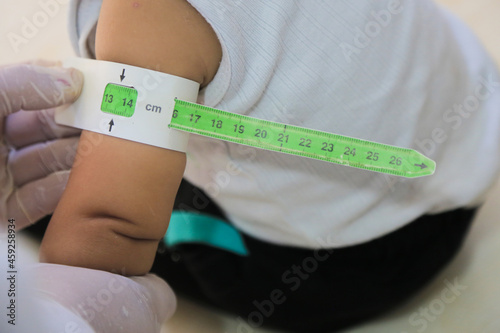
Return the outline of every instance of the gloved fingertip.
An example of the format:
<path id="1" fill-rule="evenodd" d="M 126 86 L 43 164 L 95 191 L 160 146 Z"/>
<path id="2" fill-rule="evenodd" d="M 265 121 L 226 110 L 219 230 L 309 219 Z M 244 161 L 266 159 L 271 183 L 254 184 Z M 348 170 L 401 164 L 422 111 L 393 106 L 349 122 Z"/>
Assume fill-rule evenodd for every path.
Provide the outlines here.
<path id="1" fill-rule="evenodd" d="M 82 72 L 74 68 L 67 68 L 66 70 L 70 78 L 70 82 L 66 82 L 65 78 L 60 81 L 64 86 L 64 91 L 66 95 L 70 95 L 68 97 L 76 100 L 80 94 L 83 88 L 84 76 Z"/>
<path id="2" fill-rule="evenodd" d="M 37 66 L 50 67 L 60 67 L 62 66 L 62 62 L 58 60 L 50 60 L 37 58 L 37 59 L 32 60 L 27 62 L 28 64 Z"/>
<path id="3" fill-rule="evenodd" d="M 155 313 L 157 319 L 160 324 L 171 318 L 174 314 L 177 308 L 177 299 L 175 293 L 167 282 L 154 274 L 146 274 L 148 275 L 132 277 L 130 278 L 144 288 L 150 298 L 150 301 L 152 305 L 152 309 Z"/>
<path id="4" fill-rule="evenodd" d="M 163 322 L 169 319 L 173 316 L 176 311 L 177 307 L 177 298 L 173 290 L 168 283 L 156 275 L 150 274 L 154 280 L 155 279 L 158 286 L 158 290 L 162 290 L 162 297 L 160 297 L 156 300 L 157 308 L 160 309 L 159 317 L 161 322 Z"/>
<path id="5" fill-rule="evenodd" d="M 60 100 L 64 102 L 59 104 L 73 103 L 79 96 L 82 90 L 84 78 L 82 73 L 78 70 L 74 68 L 51 68 L 48 72 L 50 73 L 51 79 L 56 88 L 60 93 L 64 97 Z"/>
<path id="6" fill-rule="evenodd" d="M 73 68 L 69 68 L 69 70 L 71 74 L 71 78 L 73 79 L 73 83 L 77 86 L 81 87 L 83 84 L 84 80 L 84 76 L 82 72 L 77 69 Z"/>

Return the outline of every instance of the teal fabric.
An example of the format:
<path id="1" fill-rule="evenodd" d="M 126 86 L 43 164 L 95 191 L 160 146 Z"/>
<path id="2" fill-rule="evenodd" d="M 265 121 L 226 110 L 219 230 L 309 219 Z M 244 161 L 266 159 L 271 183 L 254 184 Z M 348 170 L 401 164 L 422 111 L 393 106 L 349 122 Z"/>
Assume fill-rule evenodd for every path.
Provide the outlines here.
<path id="1" fill-rule="evenodd" d="M 173 211 L 167 232 L 164 238 L 165 244 L 169 247 L 184 243 L 199 243 L 222 249 L 236 254 L 242 256 L 248 256 L 249 254 L 242 237 L 238 230 L 229 224 L 219 219 L 209 215 L 184 211 Z"/>

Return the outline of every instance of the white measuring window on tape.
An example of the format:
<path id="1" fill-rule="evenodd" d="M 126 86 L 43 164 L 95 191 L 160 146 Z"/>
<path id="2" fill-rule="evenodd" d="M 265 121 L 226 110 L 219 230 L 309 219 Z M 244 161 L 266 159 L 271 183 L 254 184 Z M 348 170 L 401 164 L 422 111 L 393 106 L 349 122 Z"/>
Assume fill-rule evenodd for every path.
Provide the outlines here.
<path id="1" fill-rule="evenodd" d="M 70 58 L 63 63 L 64 67 L 73 67 L 84 73 L 84 83 L 81 95 L 76 102 L 58 110 L 55 117 L 56 123 L 159 147 L 184 152 L 187 146 L 189 134 L 169 128 L 176 98 L 188 101 L 196 101 L 199 89 L 199 83 L 187 79 L 155 71 L 133 66 L 105 61 L 80 58 Z"/>

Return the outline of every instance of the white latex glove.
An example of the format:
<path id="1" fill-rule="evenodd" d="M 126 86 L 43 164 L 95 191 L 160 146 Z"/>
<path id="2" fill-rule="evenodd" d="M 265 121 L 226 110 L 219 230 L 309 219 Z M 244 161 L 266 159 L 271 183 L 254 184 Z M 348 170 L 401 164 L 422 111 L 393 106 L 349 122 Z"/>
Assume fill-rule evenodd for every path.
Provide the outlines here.
<path id="1" fill-rule="evenodd" d="M 176 308 L 176 299 L 172 290 L 163 280 L 152 274 L 130 278 L 107 272 L 77 267 L 51 264 L 36 264 L 21 269 L 18 275 L 19 280 L 18 288 L 16 326 L 9 325 L 4 317 L 0 323 L 0 331 L 4 332 L 77 333 L 159 333 L 163 322 L 172 316 Z"/>
<path id="2" fill-rule="evenodd" d="M 9 219 L 15 219 L 18 230 L 53 212 L 64 189 L 74 157 L 80 131 L 69 127 L 58 126 L 54 120 L 54 107 L 75 101 L 81 92 L 83 80 L 83 75 L 75 69 L 62 69 L 58 63 L 40 61 L 36 63 L 12 65 L 0 67 L 0 233 Z"/>

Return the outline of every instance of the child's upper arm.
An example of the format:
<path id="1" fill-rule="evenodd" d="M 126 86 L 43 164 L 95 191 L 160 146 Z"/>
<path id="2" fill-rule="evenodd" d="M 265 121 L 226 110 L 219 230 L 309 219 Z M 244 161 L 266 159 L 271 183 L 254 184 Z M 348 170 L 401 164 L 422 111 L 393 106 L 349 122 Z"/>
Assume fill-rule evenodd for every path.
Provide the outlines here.
<path id="1" fill-rule="evenodd" d="M 173 203 L 185 167 L 185 154 L 142 144 L 84 131 L 81 138 L 79 149 L 67 188 L 52 219 L 45 235 L 41 250 L 41 259 L 48 262 L 100 269 L 133 275 L 147 273 L 152 264 L 158 243 L 166 230 Z M 187 78 L 205 85 L 212 79 L 217 70 L 221 55 L 220 46 L 214 32 L 205 20 L 184 0 L 104 0 L 98 24 L 96 47 L 97 58 L 152 69 Z"/>

